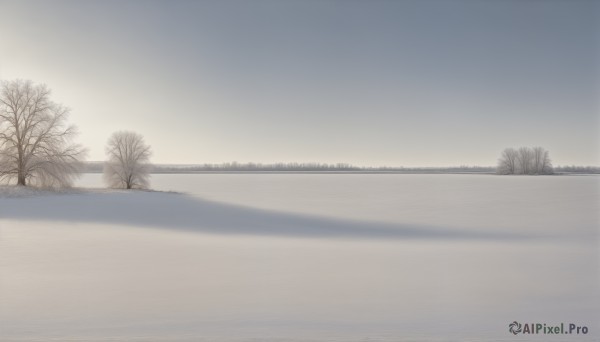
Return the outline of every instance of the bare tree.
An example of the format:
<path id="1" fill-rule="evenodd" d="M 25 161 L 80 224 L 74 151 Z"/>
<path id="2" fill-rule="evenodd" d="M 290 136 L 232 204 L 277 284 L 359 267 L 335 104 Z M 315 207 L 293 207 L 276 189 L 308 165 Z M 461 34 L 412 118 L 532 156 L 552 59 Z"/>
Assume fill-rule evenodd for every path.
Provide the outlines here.
<path id="1" fill-rule="evenodd" d="M 498 173 L 503 174 L 515 174 L 517 171 L 517 158 L 518 152 L 513 148 L 508 148 L 503 151 L 499 160 L 498 167 Z"/>
<path id="2" fill-rule="evenodd" d="M 86 152 L 80 145 L 72 143 L 72 139 L 76 134 L 75 126 L 66 126 L 69 109 L 50 100 L 50 90 L 44 85 L 34 85 L 31 81 L 16 80 L 2 82 L 0 86 L 0 179 L 9 180 L 16 179 L 18 185 L 59 186 L 70 186 L 81 170 L 81 162 Z"/>
<path id="3" fill-rule="evenodd" d="M 532 163 L 532 173 L 536 174 L 540 174 L 542 162 L 543 155 L 544 153 L 544 149 L 540 147 L 534 147 L 531 149 L 532 157 L 531 155 Z"/>
<path id="4" fill-rule="evenodd" d="M 527 147 L 522 147 L 518 149 L 517 159 L 518 163 L 519 174 L 530 174 L 530 173 L 532 169 L 532 158 L 533 154 L 531 149 Z"/>
<path id="5" fill-rule="evenodd" d="M 546 150 L 543 151 L 542 161 L 540 165 L 540 169 L 539 173 L 542 174 L 553 174 L 554 172 L 550 157 L 549 156 L 549 152 Z"/>
<path id="6" fill-rule="evenodd" d="M 538 174 L 549 174 L 553 172 L 551 162 L 549 158 L 549 154 L 548 151 L 541 147 L 535 147 L 532 149 L 533 169 L 533 173 Z"/>
<path id="7" fill-rule="evenodd" d="M 503 151 L 498 164 L 497 172 L 501 174 L 552 174 L 553 170 L 548 151 L 541 147 L 536 147 L 532 148 L 526 147 L 522 147 L 517 150 L 513 148 L 508 148 Z"/>
<path id="8" fill-rule="evenodd" d="M 104 171 L 104 178 L 109 187 L 130 189 L 137 188 L 147 188 L 149 184 L 149 171 L 150 167 L 149 160 L 151 153 L 150 146 L 146 145 L 142 136 L 136 133 L 127 131 L 120 131 L 114 133 L 109 140 L 106 149 L 108 160 L 105 164 Z"/>

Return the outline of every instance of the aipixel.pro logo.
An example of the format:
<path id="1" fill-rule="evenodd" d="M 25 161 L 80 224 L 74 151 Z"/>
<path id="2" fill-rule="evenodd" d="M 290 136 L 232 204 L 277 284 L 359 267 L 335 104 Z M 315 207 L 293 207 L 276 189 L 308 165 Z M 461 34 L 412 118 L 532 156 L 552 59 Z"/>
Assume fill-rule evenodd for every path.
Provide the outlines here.
<path id="1" fill-rule="evenodd" d="M 542 334 L 547 335 L 551 334 L 558 335 L 573 334 L 578 335 L 580 334 L 587 335 L 589 330 L 587 326 L 582 326 L 572 323 L 567 324 L 563 323 L 555 325 L 551 325 L 544 323 L 524 323 L 522 324 L 516 321 L 509 324 L 509 332 L 515 335 L 520 334 Z"/>

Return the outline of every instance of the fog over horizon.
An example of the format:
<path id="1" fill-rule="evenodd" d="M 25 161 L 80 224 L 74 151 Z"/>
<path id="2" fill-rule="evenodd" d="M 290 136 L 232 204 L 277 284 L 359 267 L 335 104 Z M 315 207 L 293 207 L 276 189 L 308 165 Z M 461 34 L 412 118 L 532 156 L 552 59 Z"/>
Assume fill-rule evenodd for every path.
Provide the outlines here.
<path id="1" fill-rule="evenodd" d="M 600 4 L 595 1 L 474 1 L 460 0 L 438 1 L 219 1 L 0 1 L 0 80 L 27 79 L 50 86 L 52 99 L 73 109 L 69 121 L 79 127 L 78 142 L 89 148 L 88 161 L 104 161 L 106 141 L 115 130 L 133 130 L 143 135 L 153 151 L 152 162 L 159 164 L 194 164 L 236 162 L 274 163 L 283 162 L 347 163 L 358 166 L 435 167 L 468 165 L 494 166 L 504 147 L 541 146 L 548 150 L 554 165 L 600 165 Z"/>

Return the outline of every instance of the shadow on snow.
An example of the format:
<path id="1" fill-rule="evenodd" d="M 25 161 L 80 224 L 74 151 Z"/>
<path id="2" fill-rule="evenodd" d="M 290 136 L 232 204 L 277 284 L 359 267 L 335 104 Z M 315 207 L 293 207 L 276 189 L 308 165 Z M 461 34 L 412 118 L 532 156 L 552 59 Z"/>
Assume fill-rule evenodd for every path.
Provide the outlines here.
<path id="1" fill-rule="evenodd" d="M 443 229 L 432 227 L 340 219 L 257 209 L 200 199 L 185 194 L 158 192 L 134 191 L 94 192 L 76 191 L 68 194 L 54 194 L 13 198 L 0 198 L 0 218 L 13 219 L 62 221 L 71 222 L 118 224 L 223 234 L 263 235 L 289 237 L 348 238 L 391 239 L 493 239 L 500 240 L 524 238 L 526 236 L 493 232 L 479 232 Z"/>

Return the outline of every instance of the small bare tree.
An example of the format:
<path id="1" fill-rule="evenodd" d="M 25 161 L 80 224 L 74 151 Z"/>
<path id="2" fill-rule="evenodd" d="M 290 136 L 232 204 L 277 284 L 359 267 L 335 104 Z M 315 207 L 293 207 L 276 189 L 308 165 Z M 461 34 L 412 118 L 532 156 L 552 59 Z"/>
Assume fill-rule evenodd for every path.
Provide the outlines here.
<path id="1" fill-rule="evenodd" d="M 552 167 L 548 151 L 541 147 L 535 147 L 532 149 L 533 169 L 533 173 L 538 174 L 549 174 L 553 173 Z"/>
<path id="2" fill-rule="evenodd" d="M 527 147 L 522 147 L 518 149 L 517 159 L 518 163 L 519 174 L 530 174 L 532 169 L 532 158 L 533 154 L 531 149 Z"/>
<path id="3" fill-rule="evenodd" d="M 127 131 L 120 131 L 114 133 L 109 140 L 106 149 L 108 160 L 105 164 L 104 171 L 104 178 L 108 186 L 115 188 L 123 188 L 127 189 L 140 188 L 147 188 L 149 184 L 149 174 L 150 168 L 149 159 L 151 155 L 150 146 L 146 145 L 142 136 L 136 133 Z"/>
<path id="4" fill-rule="evenodd" d="M 50 90 L 44 85 L 35 85 L 30 81 L 15 80 L 2 82 L 0 86 L 0 179 L 10 180 L 16 179 L 18 185 L 59 186 L 70 186 L 81 170 L 82 160 L 86 151 L 79 145 L 72 143 L 72 139 L 76 134 L 75 126 L 66 126 L 69 109 L 50 100 Z"/>
<path id="5" fill-rule="evenodd" d="M 503 174 L 515 174 L 517 170 L 517 156 L 518 152 L 513 148 L 506 148 L 502 153 L 498 163 L 498 173 Z"/>

